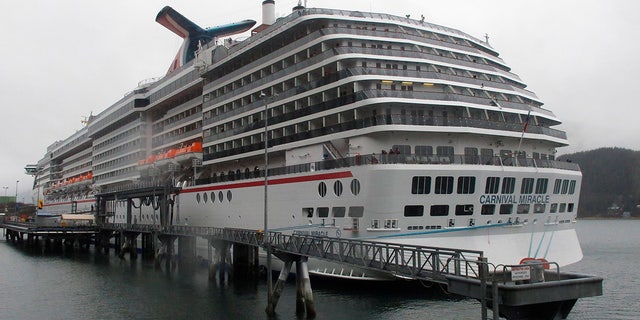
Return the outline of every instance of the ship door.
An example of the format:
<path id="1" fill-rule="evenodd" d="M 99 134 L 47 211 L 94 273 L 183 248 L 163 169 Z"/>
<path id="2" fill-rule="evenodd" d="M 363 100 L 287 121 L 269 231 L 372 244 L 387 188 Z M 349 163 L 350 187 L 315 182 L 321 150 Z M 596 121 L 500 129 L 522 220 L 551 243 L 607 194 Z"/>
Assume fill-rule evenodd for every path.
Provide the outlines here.
<path id="1" fill-rule="evenodd" d="M 77 213 L 77 201 L 72 201 L 71 204 L 71 213 Z"/>
<path id="2" fill-rule="evenodd" d="M 352 221 L 352 231 L 358 231 L 359 229 L 359 220 L 361 219 L 357 218 L 353 218 Z"/>

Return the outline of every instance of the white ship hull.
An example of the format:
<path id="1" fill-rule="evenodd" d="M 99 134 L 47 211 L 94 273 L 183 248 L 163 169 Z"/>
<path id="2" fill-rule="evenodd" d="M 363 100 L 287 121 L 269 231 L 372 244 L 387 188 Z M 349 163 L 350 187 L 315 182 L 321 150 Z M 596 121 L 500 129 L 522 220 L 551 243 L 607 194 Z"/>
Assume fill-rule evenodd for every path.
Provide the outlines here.
<path id="1" fill-rule="evenodd" d="M 576 212 L 554 213 L 519 213 L 482 215 L 480 207 L 487 197 L 478 186 L 473 194 L 428 195 L 411 193 L 411 180 L 413 176 L 429 173 L 434 176 L 475 176 L 477 181 L 482 182 L 489 176 L 527 177 L 534 174 L 539 177 L 575 179 L 580 177 L 559 174 L 557 169 L 533 169 L 521 168 L 508 172 L 512 168 L 461 165 L 435 165 L 431 166 L 398 164 L 394 165 L 370 165 L 271 177 L 268 186 L 268 229 L 273 231 L 370 240 L 414 245 L 442 247 L 483 251 L 493 264 L 518 264 L 522 258 L 541 258 L 564 265 L 580 261 L 582 254 L 574 228 Z M 240 181 L 197 186 L 183 188 L 175 200 L 173 223 L 179 225 L 258 229 L 264 229 L 264 179 L 248 179 Z M 449 205 L 452 211 L 445 216 L 431 216 L 428 212 L 418 217 L 405 217 L 405 205 Z M 541 195 L 523 198 L 518 193 L 504 201 L 540 202 L 548 208 L 551 204 L 575 201 L 575 195 Z M 134 209 L 133 218 L 136 223 L 159 224 L 159 212 L 143 202 L 141 209 Z M 112 221 L 118 223 L 126 222 L 126 207 L 120 204 Z M 453 208 L 460 204 L 472 205 L 471 213 L 456 216 Z M 319 196 L 319 186 L 322 182 L 329 187 L 324 197 Z M 340 196 L 336 196 L 334 185 L 339 181 L 344 188 Z M 356 195 L 350 188 L 352 181 L 359 181 L 360 188 Z M 327 217 L 321 217 L 322 208 L 327 208 Z"/>

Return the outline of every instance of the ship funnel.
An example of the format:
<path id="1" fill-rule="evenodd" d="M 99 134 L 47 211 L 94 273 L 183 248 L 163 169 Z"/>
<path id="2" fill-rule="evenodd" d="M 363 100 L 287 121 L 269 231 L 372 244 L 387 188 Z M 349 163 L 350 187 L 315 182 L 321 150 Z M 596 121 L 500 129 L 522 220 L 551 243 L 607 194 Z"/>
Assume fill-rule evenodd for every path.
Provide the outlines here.
<path id="1" fill-rule="evenodd" d="M 262 3 L 262 24 L 265 25 L 270 25 L 274 24 L 276 20 L 275 15 L 275 1 L 273 0 L 264 0 Z"/>

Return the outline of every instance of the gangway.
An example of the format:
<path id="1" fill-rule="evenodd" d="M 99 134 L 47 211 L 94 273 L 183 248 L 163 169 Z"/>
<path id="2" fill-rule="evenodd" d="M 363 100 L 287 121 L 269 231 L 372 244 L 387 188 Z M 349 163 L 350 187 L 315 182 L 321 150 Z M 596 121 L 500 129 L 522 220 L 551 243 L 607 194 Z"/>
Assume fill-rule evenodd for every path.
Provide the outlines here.
<path id="1" fill-rule="evenodd" d="M 308 277 L 306 262 L 308 258 L 316 258 L 387 274 L 397 278 L 421 280 L 444 284 L 450 292 L 480 300 L 482 308 L 482 320 L 487 318 L 487 308 L 493 308 L 494 320 L 501 316 L 511 319 L 565 319 L 578 298 L 602 295 L 602 278 L 579 274 L 561 273 L 558 265 L 550 262 L 508 266 L 491 264 L 481 251 L 398 244 L 366 240 L 336 238 L 307 235 L 291 235 L 278 232 L 270 232 L 266 235 L 260 230 L 181 226 L 141 226 L 122 224 L 104 224 L 102 228 L 155 233 L 174 236 L 196 236 L 268 249 L 285 263 L 273 293 L 277 298 L 294 261 L 298 272 L 302 271 Z M 302 277 L 296 280 L 307 283 L 299 291 L 310 291 L 309 279 Z M 309 305 L 306 310 L 309 316 Z M 515 274 L 517 269 L 519 279 Z"/>

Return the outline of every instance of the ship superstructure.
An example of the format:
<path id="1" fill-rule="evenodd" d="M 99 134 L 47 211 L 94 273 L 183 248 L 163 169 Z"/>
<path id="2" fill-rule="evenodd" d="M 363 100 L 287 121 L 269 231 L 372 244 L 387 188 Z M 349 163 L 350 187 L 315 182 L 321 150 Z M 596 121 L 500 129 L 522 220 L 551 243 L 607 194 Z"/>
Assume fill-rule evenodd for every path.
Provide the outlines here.
<path id="1" fill-rule="evenodd" d="M 103 221 L 148 224 L 172 224 L 261 229 L 265 173 L 269 182 L 269 225 L 280 231 L 481 250 L 498 263 L 515 263 L 524 258 L 550 259 L 565 265 L 582 259 L 574 228 L 582 174 L 576 164 L 554 161 L 556 148 L 568 145 L 565 132 L 552 128 L 561 123 L 486 42 L 459 31 L 419 20 L 377 13 L 296 7 L 291 14 L 276 21 L 273 0 L 263 1 L 263 21 L 246 40 L 212 38 L 207 42 L 200 40 L 191 60 L 186 60 L 160 79 L 146 82 L 94 118 L 83 131 L 68 139 L 40 163 L 39 184 L 45 189 L 61 179 L 92 174 L 85 198 L 115 189 L 154 184 L 168 184 L 180 190 L 171 196 L 172 217 L 161 218 L 158 197 L 151 195 L 129 203 L 123 200 L 111 200 L 100 214 Z M 56 199 L 47 193 L 44 205 L 68 211 Z M 268 152 L 268 171 L 265 172 L 265 144 Z"/>

